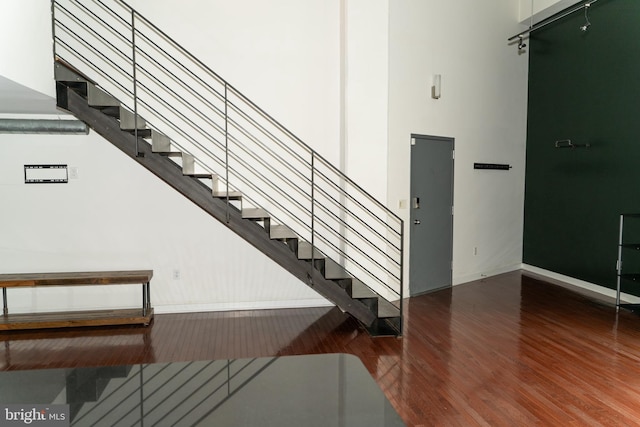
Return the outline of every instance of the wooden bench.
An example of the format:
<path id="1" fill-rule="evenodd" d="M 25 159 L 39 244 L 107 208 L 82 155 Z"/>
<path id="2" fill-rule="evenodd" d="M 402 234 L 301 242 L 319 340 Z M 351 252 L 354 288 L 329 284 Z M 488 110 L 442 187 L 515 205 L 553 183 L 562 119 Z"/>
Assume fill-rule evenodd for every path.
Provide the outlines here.
<path id="1" fill-rule="evenodd" d="M 94 326 L 123 325 L 141 324 L 147 326 L 153 317 L 153 309 L 150 302 L 150 281 L 153 275 L 153 270 L 136 270 L 134 271 L 107 271 L 85 272 L 49 273 L 0 274 L 0 284 L 3 296 L 3 314 L 0 318 L 0 330 L 15 330 Z M 130 285 L 133 284 L 142 284 L 142 309 L 89 310 L 77 311 L 17 314 L 9 314 L 7 299 L 7 288 L 45 287 L 107 285 Z"/>

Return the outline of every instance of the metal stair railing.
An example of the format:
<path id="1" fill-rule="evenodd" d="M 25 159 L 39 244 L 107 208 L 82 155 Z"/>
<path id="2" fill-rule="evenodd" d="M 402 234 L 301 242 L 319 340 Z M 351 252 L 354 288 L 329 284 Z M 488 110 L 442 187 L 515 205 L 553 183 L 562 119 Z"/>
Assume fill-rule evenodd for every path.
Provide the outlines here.
<path id="1" fill-rule="evenodd" d="M 68 64 L 98 84 L 137 116 L 143 117 L 149 127 L 168 136 L 176 150 L 192 154 L 202 171 L 217 174 L 218 189 L 227 195 L 227 206 L 231 209 L 228 193 L 233 190 L 241 192 L 244 201 L 268 211 L 273 221 L 285 225 L 329 258 L 337 262 L 351 275 L 402 310 L 403 284 L 403 221 L 382 203 L 378 201 L 188 51 L 122 0 L 52 0 L 53 51 L 55 59 Z"/>

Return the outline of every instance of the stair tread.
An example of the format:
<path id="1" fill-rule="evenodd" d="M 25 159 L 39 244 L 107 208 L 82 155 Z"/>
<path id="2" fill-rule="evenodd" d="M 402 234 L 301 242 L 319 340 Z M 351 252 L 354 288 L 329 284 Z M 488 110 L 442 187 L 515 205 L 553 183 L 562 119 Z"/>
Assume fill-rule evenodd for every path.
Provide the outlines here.
<path id="1" fill-rule="evenodd" d="M 270 214 L 265 210 L 261 208 L 246 208 L 242 210 L 242 218 L 247 219 L 265 219 L 270 218 Z"/>
<path id="2" fill-rule="evenodd" d="M 291 229 L 284 225 L 272 225 L 270 228 L 270 239 L 293 239 L 299 237 Z"/>
<path id="3" fill-rule="evenodd" d="M 182 156 L 182 152 L 176 151 L 171 151 L 167 152 L 163 151 L 155 151 L 153 152 L 162 156 L 171 157 L 180 157 Z"/>
<path id="4" fill-rule="evenodd" d="M 137 129 L 137 136 L 143 138 L 150 138 L 152 135 L 152 130 L 147 128 L 141 128 Z M 134 135 L 136 134 L 136 129 L 127 129 L 126 131 Z"/>
<path id="5" fill-rule="evenodd" d="M 312 258 L 311 253 L 311 249 L 312 247 L 310 243 L 306 242 L 299 242 L 298 249 L 298 259 L 309 260 Z M 313 255 L 313 259 L 325 259 L 326 257 L 322 252 L 315 248 Z"/>
<path id="6" fill-rule="evenodd" d="M 213 179 L 213 174 L 209 173 L 191 173 L 189 174 L 183 174 L 186 176 L 197 178 Z"/>
<path id="7" fill-rule="evenodd" d="M 105 107 L 97 107 L 102 113 L 112 117 L 116 117 L 116 118 L 120 117 L 120 107 L 112 106 L 107 106 Z"/>
<path id="8" fill-rule="evenodd" d="M 214 197 L 219 198 L 227 198 L 227 194 L 230 199 L 239 199 L 242 197 L 242 193 L 235 191 L 231 191 L 228 193 L 225 191 L 215 191 L 212 193 Z"/>

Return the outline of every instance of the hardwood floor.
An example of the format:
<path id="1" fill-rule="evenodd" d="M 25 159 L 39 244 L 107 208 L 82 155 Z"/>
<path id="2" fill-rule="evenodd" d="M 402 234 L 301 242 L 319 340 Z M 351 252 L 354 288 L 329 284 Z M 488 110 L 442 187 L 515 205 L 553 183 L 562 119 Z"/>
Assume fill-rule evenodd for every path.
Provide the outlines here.
<path id="1" fill-rule="evenodd" d="M 612 302 L 599 299 L 513 272 L 407 300 L 404 338 L 372 338 L 349 316 L 330 308 L 158 315 L 150 328 L 129 327 L 31 332 L 4 332 L 0 334 L 0 370 L 35 369 L 268 356 L 342 352 L 354 354 L 360 358 L 406 423 L 411 426 L 603 425 L 607 426 L 640 425 L 640 316 L 624 311 L 617 313 Z"/>

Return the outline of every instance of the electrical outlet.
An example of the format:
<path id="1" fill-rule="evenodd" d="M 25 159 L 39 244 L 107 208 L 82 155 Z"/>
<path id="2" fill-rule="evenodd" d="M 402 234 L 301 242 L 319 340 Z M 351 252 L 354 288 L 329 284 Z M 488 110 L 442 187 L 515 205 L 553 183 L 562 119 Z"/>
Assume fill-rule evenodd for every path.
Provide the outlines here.
<path id="1" fill-rule="evenodd" d="M 180 271 L 179 269 L 174 269 L 172 273 L 172 276 L 173 280 L 179 280 L 181 276 Z"/>
<path id="2" fill-rule="evenodd" d="M 69 178 L 70 179 L 77 179 L 79 178 L 79 174 L 78 167 L 72 166 L 68 168 Z"/>

